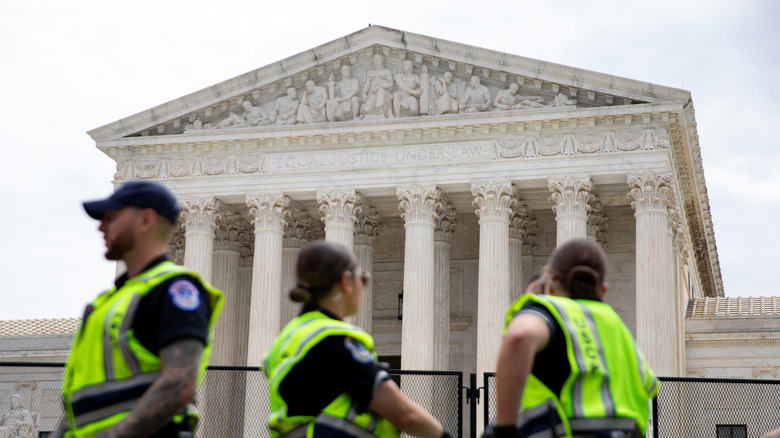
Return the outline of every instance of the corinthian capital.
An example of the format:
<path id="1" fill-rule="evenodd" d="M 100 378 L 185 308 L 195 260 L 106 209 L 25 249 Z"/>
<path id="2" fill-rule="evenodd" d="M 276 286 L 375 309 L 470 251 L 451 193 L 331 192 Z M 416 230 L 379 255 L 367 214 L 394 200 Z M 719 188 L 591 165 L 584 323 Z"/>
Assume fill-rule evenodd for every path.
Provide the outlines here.
<path id="1" fill-rule="evenodd" d="M 591 208 L 589 202 L 594 198 L 591 193 L 592 187 L 592 180 L 588 177 L 578 179 L 573 176 L 568 176 L 557 179 L 550 178 L 548 181 L 548 188 L 552 193 L 549 199 L 550 202 L 554 202 L 552 209 L 558 216 L 571 215 L 587 215 Z"/>
<path id="2" fill-rule="evenodd" d="M 532 254 L 536 246 L 536 239 L 538 231 L 538 225 L 537 220 L 532 218 L 530 208 L 523 201 L 518 201 L 512 211 L 512 217 L 509 226 L 509 234 L 510 238 L 521 240 L 524 254 Z"/>
<path id="3" fill-rule="evenodd" d="M 246 195 L 246 203 L 249 208 L 249 214 L 256 233 L 258 230 L 265 229 L 271 231 L 283 232 L 284 226 L 284 212 L 290 201 L 289 197 L 280 192 L 274 193 L 261 193 L 250 195 Z"/>
<path id="4" fill-rule="evenodd" d="M 313 226 L 314 220 L 297 202 L 293 202 L 287 208 L 285 214 L 286 222 L 284 226 L 284 240 L 283 247 L 299 248 L 309 242 L 314 240 L 314 230 Z"/>
<path id="5" fill-rule="evenodd" d="M 400 201 L 399 208 L 402 212 L 401 216 L 407 224 L 418 222 L 433 224 L 436 218 L 436 205 L 441 196 L 441 190 L 435 186 L 422 186 L 417 184 L 407 186 L 397 187 L 396 195 Z"/>
<path id="6" fill-rule="evenodd" d="M 384 218 L 379 211 L 374 208 L 370 207 L 366 199 L 362 198 L 359 205 L 360 212 L 357 216 L 357 221 L 354 234 L 355 240 L 355 244 L 364 245 L 373 245 L 377 239 L 378 235 L 382 233 L 386 227 Z"/>
<path id="7" fill-rule="evenodd" d="M 215 234 L 214 247 L 215 250 L 230 250 L 240 252 L 240 246 L 242 242 L 252 239 L 252 235 L 251 224 L 244 218 L 238 215 L 232 214 L 223 214 L 217 222 L 217 226 Z"/>
<path id="8" fill-rule="evenodd" d="M 316 196 L 317 201 L 320 205 L 319 211 L 323 216 L 323 222 L 329 225 L 339 225 L 343 226 L 354 227 L 357 220 L 356 215 L 360 212 L 356 207 L 361 198 L 360 194 L 353 190 L 343 190 L 333 189 L 326 192 L 318 192 Z"/>
<path id="9" fill-rule="evenodd" d="M 181 202 L 182 211 L 181 218 L 181 222 L 184 226 L 187 232 L 200 232 L 214 234 L 217 220 L 221 219 L 222 215 L 221 211 L 222 207 L 221 202 L 213 197 L 208 198 L 192 198 L 186 199 Z"/>
<path id="10" fill-rule="evenodd" d="M 628 175 L 627 182 L 631 188 L 627 196 L 631 200 L 631 206 L 637 212 L 649 211 L 666 212 L 667 207 L 673 194 L 673 190 L 671 184 L 671 175 L 667 174 L 657 175 L 650 171 L 647 171 L 640 175 Z"/>
<path id="11" fill-rule="evenodd" d="M 182 224 L 180 222 L 175 228 L 170 242 L 168 246 L 168 257 L 176 264 L 183 266 L 185 246 L 185 231 Z"/>
<path id="12" fill-rule="evenodd" d="M 471 191 L 474 198 L 472 205 L 479 208 L 475 212 L 480 220 L 495 219 L 509 220 L 517 201 L 516 197 L 517 189 L 510 181 L 500 182 L 491 181 L 472 184 Z"/>
<path id="13" fill-rule="evenodd" d="M 434 239 L 435 241 L 450 242 L 457 227 L 460 219 L 460 216 L 453 205 L 449 202 L 446 196 L 442 193 L 441 200 L 436 205 L 436 211 L 437 215 L 435 220 Z"/>

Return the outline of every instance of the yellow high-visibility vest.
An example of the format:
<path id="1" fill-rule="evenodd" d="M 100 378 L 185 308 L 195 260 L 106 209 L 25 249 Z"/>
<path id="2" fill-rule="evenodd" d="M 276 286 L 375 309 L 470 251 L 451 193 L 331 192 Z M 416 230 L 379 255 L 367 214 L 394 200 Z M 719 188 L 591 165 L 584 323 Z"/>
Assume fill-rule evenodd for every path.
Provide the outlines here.
<path id="1" fill-rule="evenodd" d="M 160 358 L 145 348 L 134 335 L 131 326 L 141 299 L 158 285 L 175 276 L 190 276 L 203 285 L 211 311 L 208 327 L 209 338 L 202 355 L 198 385 L 202 381 L 211 351 L 214 328 L 224 300 L 222 292 L 205 282 L 194 272 L 168 261 L 164 261 L 130 279 L 119 290 L 115 287 L 98 296 L 91 304 L 94 309 L 80 325 L 74 337 L 66 369 L 63 390 L 65 408 L 69 429 L 64 436 L 70 438 L 91 437 L 115 424 L 127 415 L 137 401 L 159 376 L 161 368 Z M 173 418 L 174 423 L 185 421 L 186 414 L 182 413 Z"/>
<path id="2" fill-rule="evenodd" d="M 545 295 L 525 294 L 507 310 L 505 329 L 526 303 L 535 302 L 547 308 L 561 327 L 566 340 L 566 349 L 570 372 L 559 394 L 556 394 L 533 374 L 529 375 L 523 394 L 522 405 L 521 425 L 541 424 L 548 423 L 554 437 L 584 434 L 596 430 L 619 430 L 630 429 L 633 422 L 644 435 L 649 415 L 649 402 L 656 394 L 659 383 L 637 346 L 632 335 L 620 318 L 609 305 L 593 300 L 581 300 Z"/>
<path id="3" fill-rule="evenodd" d="M 268 379 L 271 409 L 268 424 L 272 437 L 297 438 L 314 438 L 315 425 L 320 424 L 343 431 L 345 436 L 351 436 L 363 438 L 397 438 L 400 432 L 387 420 L 371 412 L 358 413 L 351 396 L 346 392 L 341 394 L 329 404 L 316 416 L 288 416 L 288 405 L 279 393 L 279 386 L 292 368 L 304 358 L 308 351 L 328 336 L 347 336 L 361 343 L 371 354 L 376 363 L 373 338 L 362 330 L 350 324 L 330 318 L 317 310 L 295 317 L 282 331 L 264 357 L 263 370 Z"/>

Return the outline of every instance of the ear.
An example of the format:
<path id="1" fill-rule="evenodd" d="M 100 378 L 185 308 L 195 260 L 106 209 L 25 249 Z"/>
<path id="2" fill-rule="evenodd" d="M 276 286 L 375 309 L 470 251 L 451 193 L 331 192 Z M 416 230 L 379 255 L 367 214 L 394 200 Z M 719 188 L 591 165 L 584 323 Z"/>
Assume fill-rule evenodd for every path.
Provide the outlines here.
<path id="1" fill-rule="evenodd" d="M 606 294 L 609 288 L 609 285 L 606 283 L 605 282 L 602 286 L 601 290 L 599 292 L 599 298 L 603 298 Z"/>
<path id="2" fill-rule="evenodd" d="M 343 292 L 348 294 L 352 292 L 354 288 L 354 284 L 353 273 L 349 271 L 344 271 L 341 275 L 339 282 L 340 287 Z"/>
<path id="3" fill-rule="evenodd" d="M 157 222 L 158 218 L 158 214 L 153 209 L 149 208 L 144 208 L 146 209 L 141 209 L 140 213 L 141 217 L 141 227 L 144 231 L 148 231 L 156 227 Z"/>

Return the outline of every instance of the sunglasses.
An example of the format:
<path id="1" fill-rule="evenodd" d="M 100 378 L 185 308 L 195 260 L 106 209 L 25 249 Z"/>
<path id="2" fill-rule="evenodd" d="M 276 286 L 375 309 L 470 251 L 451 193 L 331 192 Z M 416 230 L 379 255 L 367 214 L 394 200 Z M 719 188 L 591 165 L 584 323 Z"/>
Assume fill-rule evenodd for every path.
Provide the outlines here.
<path id="1" fill-rule="evenodd" d="M 359 278 L 364 286 L 371 280 L 371 276 L 370 273 L 366 272 L 362 272 Z"/>

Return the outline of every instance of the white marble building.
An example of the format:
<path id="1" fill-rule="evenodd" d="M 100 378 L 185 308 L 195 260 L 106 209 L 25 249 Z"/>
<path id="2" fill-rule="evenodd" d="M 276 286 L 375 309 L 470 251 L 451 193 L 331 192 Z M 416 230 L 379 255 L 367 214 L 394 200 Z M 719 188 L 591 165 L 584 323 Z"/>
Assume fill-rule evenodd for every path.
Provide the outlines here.
<path id="1" fill-rule="evenodd" d="M 185 213 L 172 243 L 172 258 L 200 272 L 228 296 L 219 326 L 213 365 L 258 365 L 263 351 L 296 310 L 286 299 L 286 291 L 293 284 L 292 265 L 299 247 L 319 237 L 349 245 L 373 279 L 355 323 L 374 335 L 379 355 L 403 368 L 482 372 L 494 370 L 505 310 L 558 244 L 573 237 L 589 237 L 601 243 L 608 254 L 610 291 L 606 299 L 628 324 L 658 375 L 778 378 L 775 359 L 780 353 L 780 327 L 770 321 L 779 308 L 755 307 L 744 313 L 690 313 L 709 297 L 723 303 L 740 302 L 724 296 L 691 95 L 688 91 L 612 76 L 376 26 L 371 27 L 88 132 L 99 149 L 117 162 L 116 185 L 135 178 L 163 181 L 183 202 Z M 762 341 L 749 349 L 738 348 L 748 338 Z M 756 356 L 738 365 L 733 353 Z"/>

